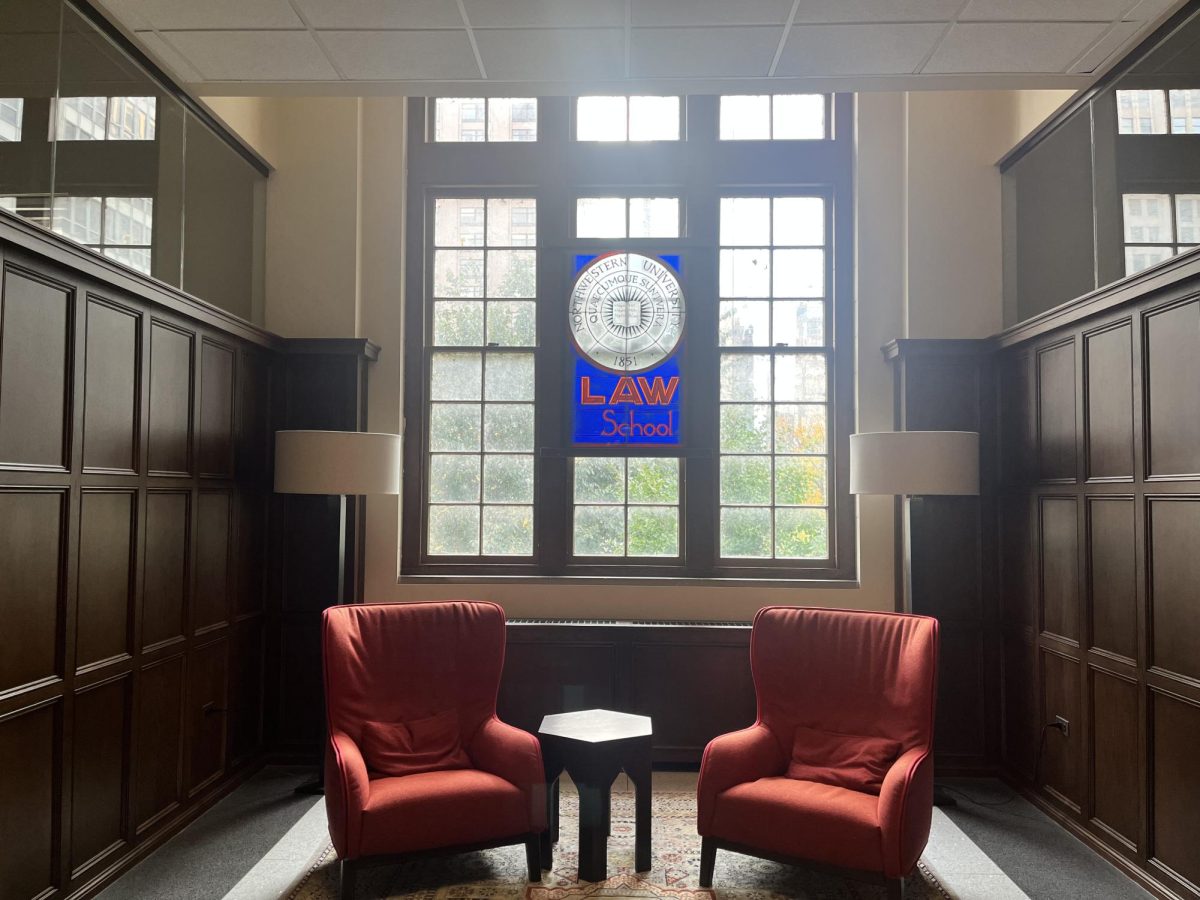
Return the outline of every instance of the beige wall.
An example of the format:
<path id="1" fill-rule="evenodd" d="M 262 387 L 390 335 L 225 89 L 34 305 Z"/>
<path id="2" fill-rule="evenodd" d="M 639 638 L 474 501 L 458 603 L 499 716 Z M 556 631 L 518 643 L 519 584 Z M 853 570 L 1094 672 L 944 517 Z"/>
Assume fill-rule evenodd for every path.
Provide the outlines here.
<path id="1" fill-rule="evenodd" d="M 863 94 L 858 101 L 857 220 L 856 431 L 891 429 L 891 373 L 878 348 L 893 337 L 981 337 L 998 329 L 1001 315 L 999 180 L 994 165 L 1024 127 L 1048 101 L 1019 103 L 1013 93 Z M 228 100 L 213 98 L 212 106 L 276 167 L 268 192 L 267 327 L 287 336 L 367 336 L 384 348 L 370 382 L 370 427 L 376 431 L 400 429 L 404 195 L 404 102 L 397 98 Z M 747 619 L 764 603 L 787 603 L 889 609 L 894 597 L 893 503 L 890 497 L 860 498 L 859 586 L 844 587 L 597 584 L 529 582 L 398 584 L 399 498 L 373 496 L 368 503 L 366 596 L 371 600 L 471 598 L 496 600 L 513 616 L 571 616 Z"/>

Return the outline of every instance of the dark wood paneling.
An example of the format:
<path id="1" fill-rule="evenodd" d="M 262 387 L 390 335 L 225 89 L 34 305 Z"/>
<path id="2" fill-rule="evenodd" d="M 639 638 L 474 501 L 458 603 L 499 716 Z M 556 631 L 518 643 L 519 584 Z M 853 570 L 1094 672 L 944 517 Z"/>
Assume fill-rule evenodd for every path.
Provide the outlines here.
<path id="1" fill-rule="evenodd" d="M 137 831 L 141 832 L 178 806 L 182 798 L 181 788 L 183 736 L 181 719 L 184 683 L 184 657 L 179 655 L 150 666 L 139 673 L 136 707 L 133 769 L 134 773 L 133 812 Z"/>
<path id="2" fill-rule="evenodd" d="M 231 765 L 235 766 L 254 754 L 263 742 L 263 663 L 265 652 L 264 630 L 262 618 L 253 618 L 237 625 L 233 633 L 230 657 L 230 683 L 228 695 L 228 755 Z"/>
<path id="3" fill-rule="evenodd" d="M 204 631 L 227 621 L 229 617 L 229 594 L 231 542 L 231 496 L 225 491 L 200 491 L 198 499 L 196 548 L 196 573 L 192 623 L 193 631 Z"/>
<path id="4" fill-rule="evenodd" d="M 155 320 L 151 326 L 151 365 L 149 396 L 149 467 L 152 472 L 185 474 L 191 472 L 193 339 L 191 334 Z"/>
<path id="5" fill-rule="evenodd" d="M 1040 705 L 1038 701 L 1037 654 L 1031 629 L 1017 629 L 1004 632 L 1002 666 L 1003 759 L 1007 765 L 1030 781 L 1034 780 L 1040 734 Z"/>
<path id="6" fill-rule="evenodd" d="M 1079 583 L 1077 502 L 1072 498 L 1046 497 L 1041 500 L 1041 569 L 1042 631 L 1072 640 L 1078 640 Z"/>
<path id="7" fill-rule="evenodd" d="M 125 675 L 77 693 L 74 706 L 74 739 L 83 751 L 75 755 L 71 781 L 71 840 L 70 863 L 73 876 L 99 863 L 122 845 L 127 829 L 124 798 L 127 794 L 126 741 L 130 716 L 131 678 Z"/>
<path id="8" fill-rule="evenodd" d="M 67 431 L 68 395 L 66 389 L 70 376 L 72 347 L 70 336 L 73 296 L 70 290 L 50 280 L 10 268 L 4 269 L 0 301 L 0 465 L 64 468 L 67 461 Z"/>
<path id="9" fill-rule="evenodd" d="M 1157 498 L 1149 501 L 1149 524 L 1151 555 L 1150 588 L 1151 665 L 1193 679 L 1200 679 L 1200 498 Z"/>
<path id="10" fill-rule="evenodd" d="M 1088 500 L 1089 529 L 1088 564 L 1092 646 L 1133 660 L 1137 655 L 1137 597 L 1135 501 L 1131 498 L 1093 497 Z"/>
<path id="11" fill-rule="evenodd" d="M 0 896 L 17 900 L 32 900 L 58 882 L 58 815 L 54 801 L 59 784 L 59 757 L 56 751 L 58 707 L 44 704 L 36 709 L 18 712 L 0 721 L 0 793 L 5 811 L 0 820 Z"/>
<path id="12" fill-rule="evenodd" d="M 248 491 L 238 493 L 234 573 L 236 614 L 244 615 L 260 612 L 264 609 L 266 586 L 266 572 L 263 564 L 268 552 L 268 494 Z"/>
<path id="13" fill-rule="evenodd" d="M 136 492 L 127 490 L 93 490 L 82 492 L 80 503 L 79 572 L 77 610 L 76 667 L 82 667 L 131 652 L 131 631 L 133 608 Z"/>
<path id="14" fill-rule="evenodd" d="M 1035 544 L 1037 536 L 1035 500 L 1027 494 L 1007 493 L 1000 498 L 1000 555 L 1001 615 L 1005 623 L 1023 625 L 1034 629 L 1038 623 L 1038 581 L 1035 563 L 1036 555 Z"/>
<path id="15" fill-rule="evenodd" d="M 1106 827 L 1124 838 L 1129 847 L 1135 847 L 1138 839 L 1139 825 L 1140 779 L 1138 745 L 1140 726 L 1136 683 L 1117 678 L 1097 670 L 1091 670 L 1091 710 L 1092 730 L 1090 751 L 1093 762 L 1092 773 L 1093 817 Z"/>
<path id="16" fill-rule="evenodd" d="M 1080 748 L 1082 720 L 1080 716 L 1080 668 L 1077 662 L 1044 650 L 1041 655 L 1043 700 L 1046 722 L 1052 722 L 1060 715 L 1073 725 L 1069 736 L 1055 730 L 1047 730 L 1043 746 L 1042 767 L 1042 783 L 1057 793 L 1077 810 L 1083 805 L 1083 790 Z"/>
<path id="17" fill-rule="evenodd" d="M 233 474 L 234 351 L 230 348 L 208 341 L 203 341 L 201 356 L 201 396 L 199 438 L 199 474 L 228 477 Z"/>
<path id="18" fill-rule="evenodd" d="M 1200 301 L 1193 301 L 1146 316 L 1145 323 L 1146 389 L 1148 430 L 1147 475 L 1160 476 L 1200 473 L 1200 373 Z"/>
<path id="19" fill-rule="evenodd" d="M 1087 477 L 1092 478 L 1133 477 L 1132 328 L 1127 321 L 1116 326 L 1085 336 L 1087 417 L 1086 441 Z"/>
<path id="20" fill-rule="evenodd" d="M 227 694 L 226 683 L 228 643 L 222 639 L 193 651 L 189 657 L 188 676 L 189 753 L 187 788 L 191 794 L 220 775 L 225 765 Z"/>
<path id="21" fill-rule="evenodd" d="M 7 634 L 0 652 L 0 695 L 9 690 L 60 674 L 59 646 L 62 617 L 64 494 L 55 490 L 27 491 L 3 489 L 0 494 L 0 620 Z"/>
<path id="22" fill-rule="evenodd" d="M 1038 443 L 1039 477 L 1045 481 L 1073 480 L 1076 476 L 1075 365 L 1074 359 L 1075 345 L 1073 341 L 1040 350 L 1037 355 Z"/>
<path id="23" fill-rule="evenodd" d="M 501 718 L 520 728 L 536 732 L 544 715 L 593 708 L 617 708 L 617 651 L 614 643 L 587 643 L 575 641 L 524 643 L 510 640 L 506 650 L 505 667 L 497 706 Z"/>
<path id="24" fill-rule="evenodd" d="M 1153 748 L 1152 752 L 1153 790 L 1153 857 L 1194 884 L 1200 884 L 1200 803 L 1200 768 L 1197 764 L 1196 751 L 1200 727 L 1200 706 L 1156 692 L 1153 696 Z"/>
<path id="25" fill-rule="evenodd" d="M 146 502 L 145 574 L 141 637 L 142 647 L 154 647 L 183 635 L 188 571 L 188 544 L 190 493 L 151 491 Z"/>
<path id="26" fill-rule="evenodd" d="M 84 467 L 93 470 L 132 471 L 137 467 L 138 418 L 140 407 L 139 389 L 141 317 L 137 312 L 90 296 L 87 303 L 87 336 L 85 366 Z"/>

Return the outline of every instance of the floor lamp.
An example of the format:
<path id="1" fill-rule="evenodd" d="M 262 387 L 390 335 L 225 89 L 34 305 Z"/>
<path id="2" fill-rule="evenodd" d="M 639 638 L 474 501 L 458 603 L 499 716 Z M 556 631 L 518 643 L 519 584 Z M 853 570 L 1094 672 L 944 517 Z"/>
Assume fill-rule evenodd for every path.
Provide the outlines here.
<path id="1" fill-rule="evenodd" d="M 905 431 L 855 434 L 850 436 L 850 493 L 892 495 L 898 498 L 899 542 L 902 574 L 898 606 L 907 613 L 913 610 L 912 581 L 911 522 L 912 507 L 923 497 L 938 495 L 979 495 L 979 434 L 974 432 L 942 431 Z M 956 802 L 941 789 L 935 786 L 934 803 L 939 806 L 953 806 Z"/>
<path id="2" fill-rule="evenodd" d="M 276 493 L 291 494 L 326 495 L 338 522 L 336 596 L 329 598 L 329 605 L 355 602 L 355 590 L 347 590 L 348 575 L 347 571 L 348 497 L 375 494 L 396 494 L 400 493 L 401 447 L 400 435 L 393 434 L 338 431 L 288 430 L 275 432 L 274 489 Z M 322 739 L 316 779 L 297 788 L 298 793 L 323 793 L 324 717 L 322 712 Z M 349 575 L 352 584 L 355 573 Z"/>

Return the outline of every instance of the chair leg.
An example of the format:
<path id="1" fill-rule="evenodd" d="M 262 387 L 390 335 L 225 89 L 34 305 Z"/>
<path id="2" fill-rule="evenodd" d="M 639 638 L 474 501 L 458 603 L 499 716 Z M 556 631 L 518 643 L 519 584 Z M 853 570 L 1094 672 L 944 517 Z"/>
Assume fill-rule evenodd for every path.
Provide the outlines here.
<path id="1" fill-rule="evenodd" d="M 717 847 L 713 839 L 704 836 L 702 840 L 699 884 L 700 888 L 711 888 L 714 874 Z"/>
<path id="2" fill-rule="evenodd" d="M 906 893 L 904 878 L 886 879 L 886 894 L 887 900 L 904 900 Z"/>
<path id="3" fill-rule="evenodd" d="M 352 860 L 344 860 L 339 863 L 339 897 L 343 900 L 353 900 L 356 892 L 358 869 L 356 862 Z"/>
<path id="4" fill-rule="evenodd" d="M 525 842 L 528 877 L 529 882 L 540 882 L 542 877 L 541 838 L 540 834 L 531 834 Z"/>

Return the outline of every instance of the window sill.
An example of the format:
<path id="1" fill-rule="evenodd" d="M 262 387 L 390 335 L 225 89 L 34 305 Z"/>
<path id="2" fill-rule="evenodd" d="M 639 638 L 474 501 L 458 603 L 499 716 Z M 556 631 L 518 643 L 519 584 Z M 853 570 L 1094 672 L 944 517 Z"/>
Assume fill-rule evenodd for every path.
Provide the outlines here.
<path id="1" fill-rule="evenodd" d="M 600 585 L 703 587 L 754 587 L 788 589 L 849 590 L 859 589 L 861 584 L 857 577 L 837 578 L 792 578 L 735 576 L 723 577 L 585 575 L 535 575 L 527 574 L 513 575 L 491 574 L 400 574 L 397 584 L 531 584 L 587 586 Z"/>

